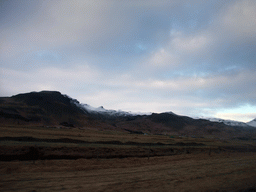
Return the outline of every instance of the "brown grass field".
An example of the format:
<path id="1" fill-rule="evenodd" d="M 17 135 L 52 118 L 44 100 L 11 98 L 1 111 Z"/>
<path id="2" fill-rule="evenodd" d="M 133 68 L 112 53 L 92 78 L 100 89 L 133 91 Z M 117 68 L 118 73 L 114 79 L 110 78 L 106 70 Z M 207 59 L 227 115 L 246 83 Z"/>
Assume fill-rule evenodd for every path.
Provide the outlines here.
<path id="1" fill-rule="evenodd" d="M 37 156 L 37 160 L 33 161 L 33 158 L 20 160 L 4 160 L 0 161 L 0 191 L 82 191 L 194 191 L 256 191 L 256 162 L 255 141 L 224 140 L 213 138 L 196 138 L 174 137 L 162 135 L 142 135 L 111 131 L 99 131 L 95 129 L 61 129 L 42 127 L 4 127 L 0 127 L 1 138 L 6 137 L 29 137 L 47 139 L 46 141 L 22 141 L 0 140 L 0 154 L 2 157 L 10 155 L 19 155 L 28 156 L 31 145 L 44 155 Z M 64 142 L 49 142 L 48 140 L 59 139 L 68 139 L 84 141 L 89 143 Z M 118 142 L 111 145 L 111 141 L 118 141 L 122 143 L 130 142 L 134 142 L 134 145 L 121 145 Z M 189 146 L 189 143 L 204 144 L 201 146 Z M 188 145 L 180 146 L 174 145 L 181 142 Z M 100 141 L 106 141 L 110 144 L 96 143 Z M 162 145 L 153 145 L 161 142 Z"/>

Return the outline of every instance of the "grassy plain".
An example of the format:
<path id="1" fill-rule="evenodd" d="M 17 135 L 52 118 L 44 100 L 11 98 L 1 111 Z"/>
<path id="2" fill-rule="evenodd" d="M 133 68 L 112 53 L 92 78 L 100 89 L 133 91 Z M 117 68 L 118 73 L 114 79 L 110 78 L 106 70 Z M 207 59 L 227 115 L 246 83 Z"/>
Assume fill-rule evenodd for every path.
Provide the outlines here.
<path id="1" fill-rule="evenodd" d="M 102 131 L 92 128 L 83 129 L 75 128 L 70 129 L 66 128 L 45 127 L 27 126 L 26 127 L 20 126 L 2 126 L 0 129 L 0 133 L 1 137 L 30 137 L 46 139 L 63 139 L 67 138 L 70 139 L 74 139 L 91 142 L 100 141 L 114 141 L 127 142 L 150 143 L 157 143 L 157 142 L 165 144 L 174 144 L 178 142 L 191 143 L 191 142 L 202 143 L 208 146 L 216 147 L 217 146 L 233 146 L 250 145 L 254 145 L 255 141 L 228 140 L 212 138 L 195 138 L 180 136 L 158 135 L 131 134 L 126 132 L 114 131 L 110 130 Z"/>
<path id="2" fill-rule="evenodd" d="M 6 137 L 28 137 L 46 140 L 32 141 L 22 140 L 18 141 L 8 140 L 0 140 L 0 154 L 3 155 L 10 153 L 27 153 L 30 146 L 35 146 L 45 154 L 54 158 L 48 159 L 39 158 L 35 162 L 31 159 L 21 161 L 17 160 L 9 161 L 0 161 L 0 191 L 104 191 L 247 191 L 256 191 L 256 159 L 255 146 L 255 141 L 225 140 L 210 138 L 191 138 L 175 136 L 131 134 L 123 132 L 109 131 L 101 131 L 94 129 L 62 129 L 46 127 L 21 127 L 4 126 L 0 128 L 1 138 Z M 55 139 L 71 139 L 70 142 L 49 142 Z M 82 154 L 80 158 L 67 159 L 68 156 L 76 156 Z M 60 159 L 54 159 L 58 155 L 66 158 Z M 204 144 L 200 145 L 190 146 L 191 143 Z M 83 141 L 86 143 L 77 143 L 76 140 Z M 131 144 L 121 145 L 128 142 L 134 142 Z M 186 145 L 174 145 L 178 143 L 182 143 Z"/>
<path id="3" fill-rule="evenodd" d="M 244 191 L 247 189 L 255 190 L 256 173 L 255 154 L 242 154 L 233 153 L 229 155 L 222 153 L 210 157 L 205 154 L 186 154 L 173 156 L 153 157 L 148 160 L 147 158 L 103 159 L 98 160 L 94 159 L 62 160 L 39 160 L 34 164 L 30 161 L 21 161 L 1 162 L 0 168 L 1 174 L 1 182 L 0 187 L 1 191 L 82 191 L 176 191 Z"/>

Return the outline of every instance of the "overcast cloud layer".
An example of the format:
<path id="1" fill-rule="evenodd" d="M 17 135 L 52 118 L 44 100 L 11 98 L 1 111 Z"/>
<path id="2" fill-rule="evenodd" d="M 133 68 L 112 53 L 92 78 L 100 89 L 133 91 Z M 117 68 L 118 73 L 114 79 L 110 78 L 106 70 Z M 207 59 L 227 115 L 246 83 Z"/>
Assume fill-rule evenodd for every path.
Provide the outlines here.
<path id="1" fill-rule="evenodd" d="M 256 0 L 216 0 L 212 1 L 190 0 L 132 1 L 106 0 L 94 1 L 90 0 L 60 1 L 5 0 L 0 2 L 0 96 L 9 96 L 20 93 L 45 90 L 57 90 L 90 105 L 96 107 L 102 105 L 108 109 L 112 109 L 139 112 L 158 112 L 171 111 L 180 115 L 217 117 L 245 121 L 249 121 L 256 117 Z"/>

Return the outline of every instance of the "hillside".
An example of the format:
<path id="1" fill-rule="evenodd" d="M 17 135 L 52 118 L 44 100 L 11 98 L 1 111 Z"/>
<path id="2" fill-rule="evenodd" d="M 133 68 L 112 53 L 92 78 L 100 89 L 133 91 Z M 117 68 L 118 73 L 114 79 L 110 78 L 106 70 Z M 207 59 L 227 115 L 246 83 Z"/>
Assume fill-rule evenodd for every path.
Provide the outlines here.
<path id="1" fill-rule="evenodd" d="M 161 113 L 155 113 L 148 115 L 136 115 L 126 112 L 111 110 L 106 110 L 102 107 L 96 109 L 91 108 L 87 105 L 82 105 L 75 99 L 73 99 L 56 91 L 43 91 L 39 92 L 34 92 L 15 95 L 11 97 L 0 97 L 0 119 L 1 125 L 24 125 L 43 126 L 63 128 L 77 128 L 86 129 L 91 128 L 101 130 L 114 130 L 140 134 L 161 134 L 185 136 L 200 137 L 232 138 L 249 139 L 256 138 L 256 129 L 252 127 L 234 126 L 229 126 L 221 122 L 213 122 L 203 119 L 194 119 L 189 117 L 177 115 L 171 112 Z"/>

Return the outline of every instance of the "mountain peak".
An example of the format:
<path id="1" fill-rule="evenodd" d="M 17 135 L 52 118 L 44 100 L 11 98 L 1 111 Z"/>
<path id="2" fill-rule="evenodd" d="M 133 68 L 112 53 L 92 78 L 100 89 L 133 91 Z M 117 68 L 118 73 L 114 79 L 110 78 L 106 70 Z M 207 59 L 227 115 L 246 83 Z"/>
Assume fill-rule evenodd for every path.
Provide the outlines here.
<path id="1" fill-rule="evenodd" d="M 256 127 L 256 118 L 251 121 L 247 123 L 247 124 L 251 126 Z"/>
<path id="2" fill-rule="evenodd" d="M 39 93 L 52 94 L 61 94 L 61 92 L 57 91 L 43 90 L 37 93 Z M 36 93 L 38 92 L 34 92 Z"/>

